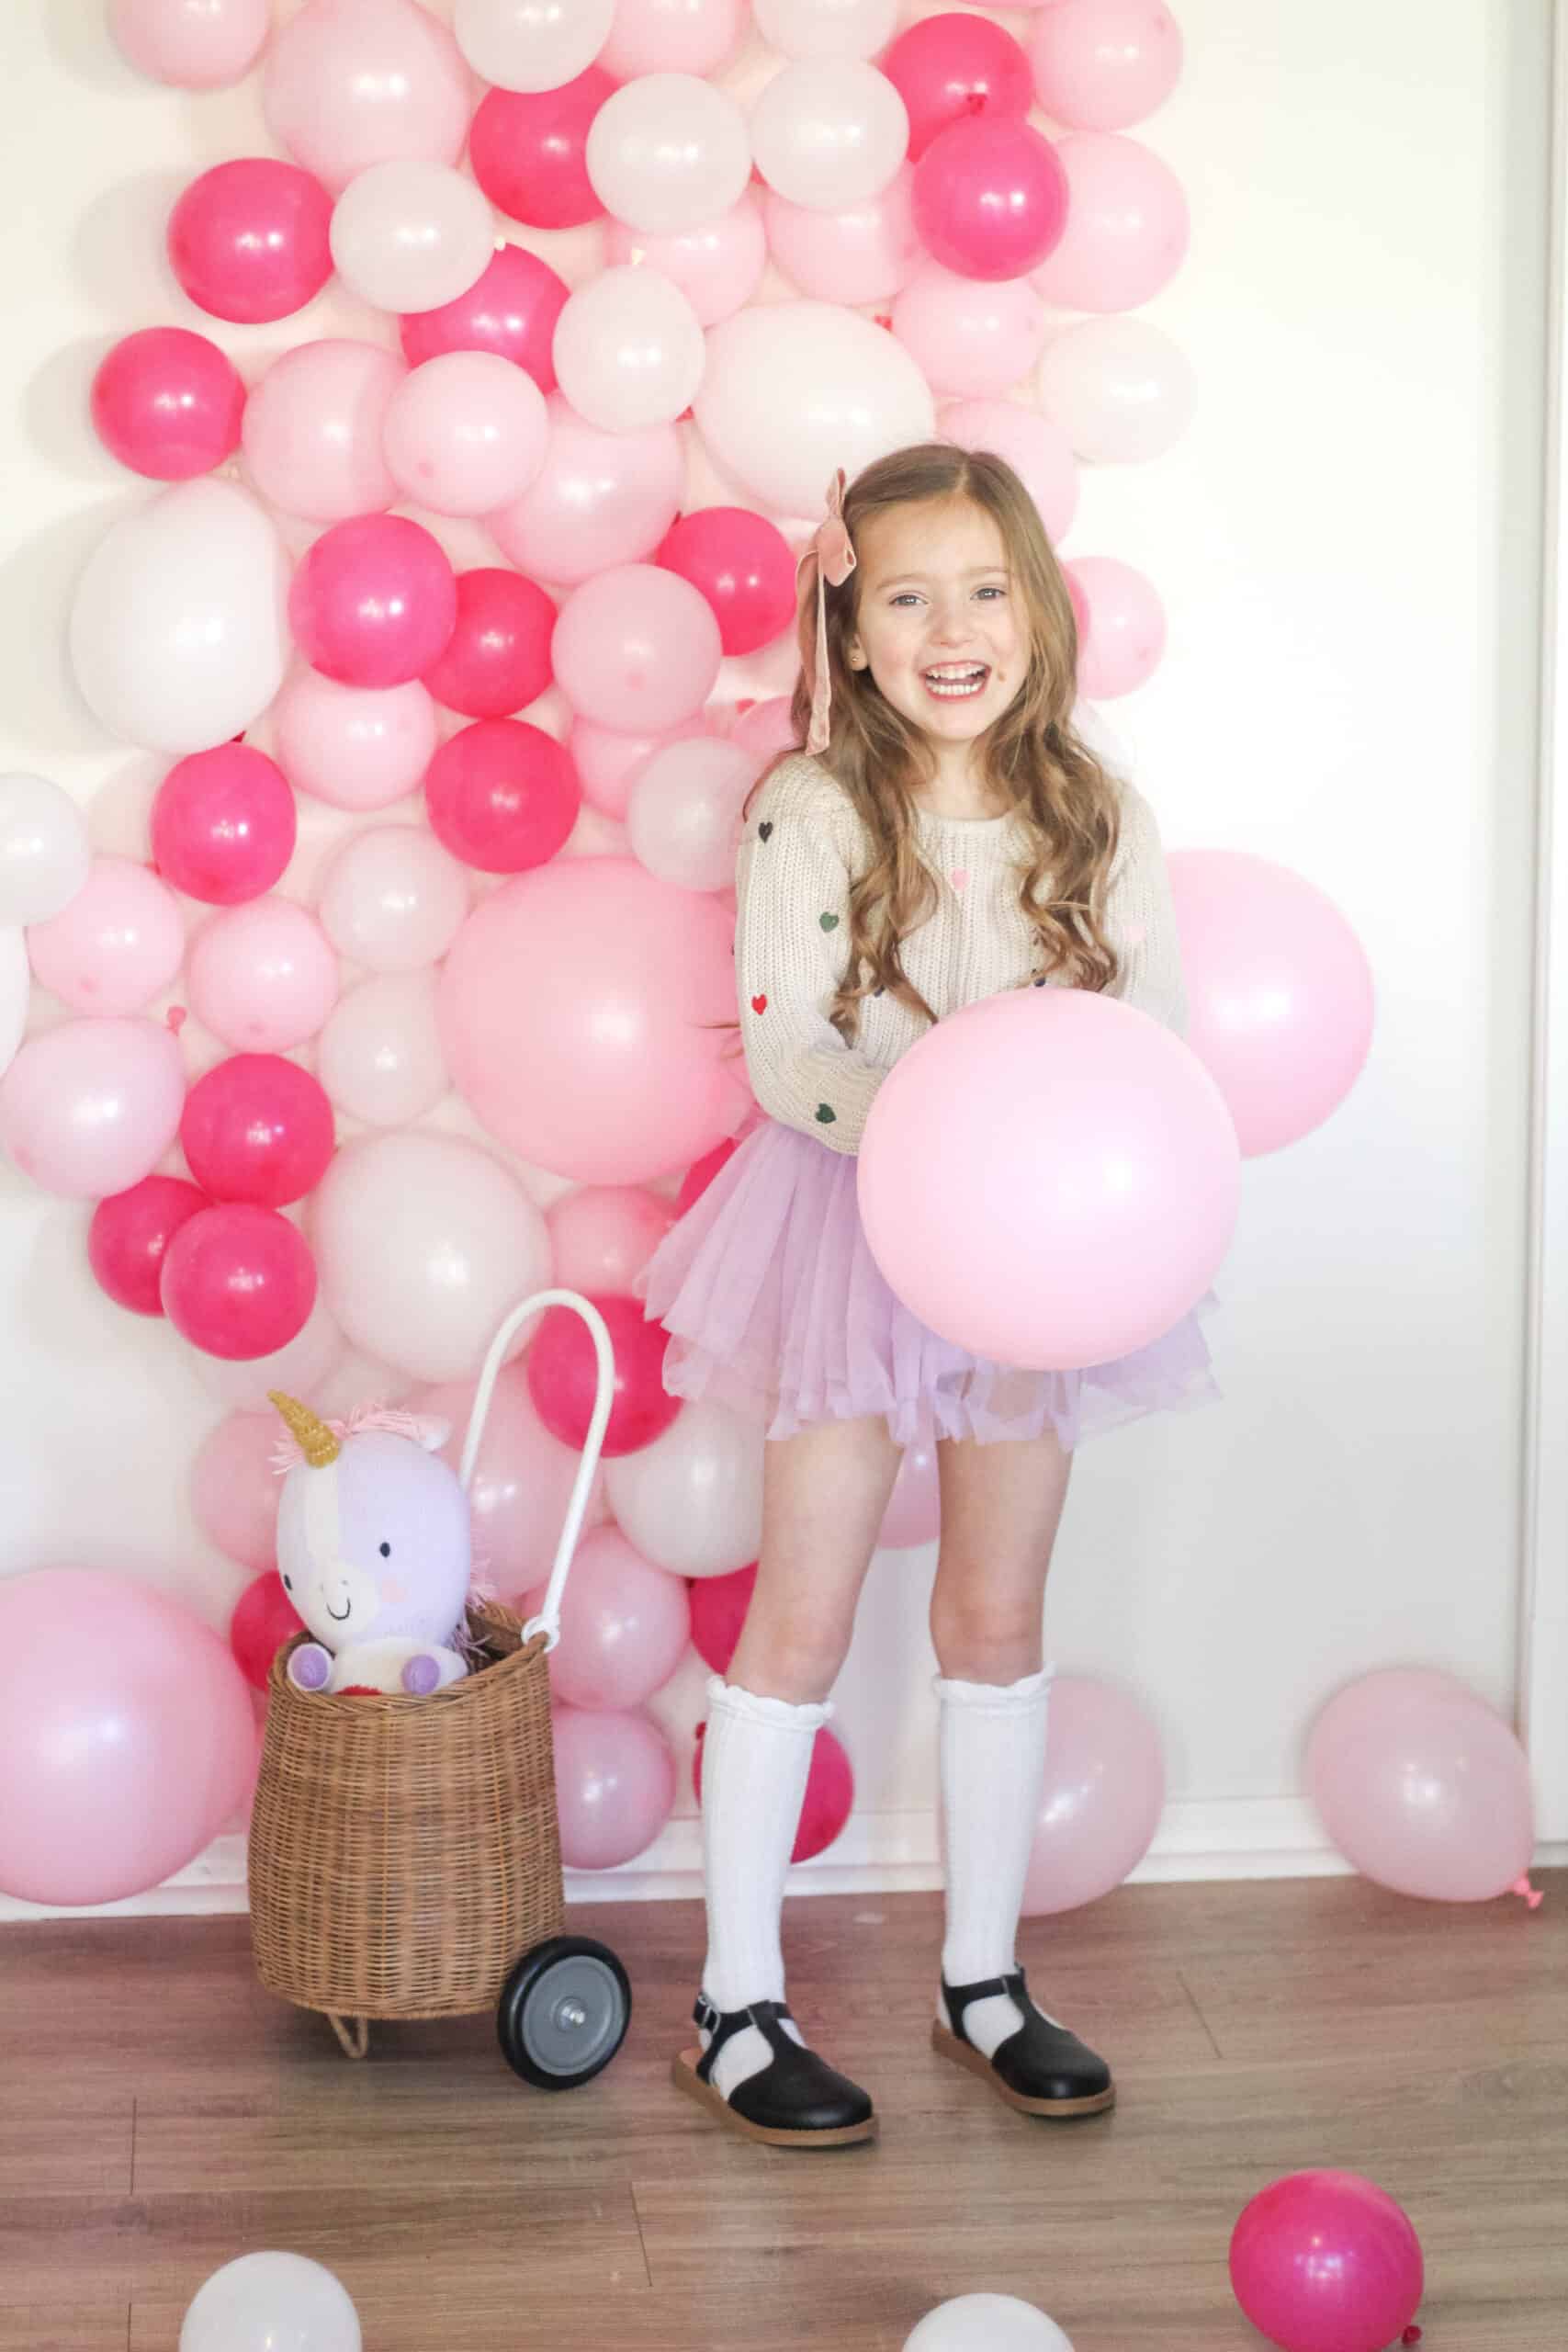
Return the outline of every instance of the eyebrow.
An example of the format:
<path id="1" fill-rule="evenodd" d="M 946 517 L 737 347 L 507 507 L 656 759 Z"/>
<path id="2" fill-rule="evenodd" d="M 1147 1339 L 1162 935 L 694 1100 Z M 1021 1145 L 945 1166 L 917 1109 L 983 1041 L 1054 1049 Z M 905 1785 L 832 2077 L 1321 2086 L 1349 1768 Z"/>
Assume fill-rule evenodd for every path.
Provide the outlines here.
<path id="1" fill-rule="evenodd" d="M 914 571 L 879 577 L 873 584 L 873 592 L 876 593 L 897 583 L 928 583 L 933 575 Z M 1009 566 L 987 564 L 969 568 L 958 576 L 964 579 L 974 579 L 987 576 L 1009 576 Z"/>

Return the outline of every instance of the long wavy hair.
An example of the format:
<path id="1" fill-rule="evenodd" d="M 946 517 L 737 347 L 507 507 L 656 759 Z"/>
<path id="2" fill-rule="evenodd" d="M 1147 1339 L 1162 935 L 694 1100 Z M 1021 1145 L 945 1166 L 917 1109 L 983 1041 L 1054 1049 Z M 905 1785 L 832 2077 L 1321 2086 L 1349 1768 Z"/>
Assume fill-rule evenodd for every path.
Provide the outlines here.
<path id="1" fill-rule="evenodd" d="M 983 774 L 1022 822 L 1030 854 L 1021 874 L 1020 903 L 1038 942 L 1040 967 L 1085 990 L 1102 991 L 1116 980 L 1120 964 L 1100 923 L 1104 889 L 1120 840 L 1117 785 L 1072 728 L 1078 639 L 1072 601 L 1032 496 L 1003 458 L 943 442 L 905 447 L 868 465 L 845 490 L 844 522 L 857 550 L 868 522 L 895 506 L 965 498 L 994 519 L 1000 535 L 1031 648 L 1024 681 L 1010 705 L 978 741 Z M 830 737 L 823 762 L 859 814 L 870 842 L 870 860 L 851 886 L 846 967 L 829 1016 L 848 1043 L 856 1041 L 864 1000 L 883 991 L 929 1021 L 937 1018 L 903 970 L 900 944 L 938 909 L 937 881 L 921 855 L 908 787 L 934 778 L 936 757 L 922 734 L 883 696 L 867 669 L 852 668 L 848 648 L 856 630 L 862 565 L 840 586 L 826 588 L 826 632 L 831 689 Z M 803 600 L 798 624 L 803 666 L 791 706 L 797 741 L 804 743 L 811 708 L 805 671 L 815 656 L 815 594 Z"/>

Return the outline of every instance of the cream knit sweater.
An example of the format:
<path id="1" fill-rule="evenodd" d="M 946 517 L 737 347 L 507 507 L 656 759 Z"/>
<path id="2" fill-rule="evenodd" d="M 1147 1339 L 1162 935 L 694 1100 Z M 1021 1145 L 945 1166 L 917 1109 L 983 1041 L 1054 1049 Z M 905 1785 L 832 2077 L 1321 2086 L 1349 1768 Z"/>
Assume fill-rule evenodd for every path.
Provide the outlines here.
<path id="1" fill-rule="evenodd" d="M 742 1036 L 752 1089 L 763 1112 L 845 1154 L 854 1155 L 881 1080 L 929 1025 L 888 995 L 864 1001 L 858 1045 L 848 1046 L 827 1017 L 845 964 L 850 884 L 867 858 L 864 831 L 851 803 L 819 760 L 799 753 L 783 763 L 753 802 L 738 860 L 737 961 Z M 1036 940 L 1020 908 L 1015 819 L 953 820 L 916 812 L 921 847 L 941 890 L 938 912 L 903 941 L 906 974 L 939 1018 L 1040 976 Z M 1186 1008 L 1172 901 L 1156 824 L 1141 793 L 1123 781 L 1121 837 L 1101 918 L 1122 967 L 1113 993 L 1183 1035 Z"/>

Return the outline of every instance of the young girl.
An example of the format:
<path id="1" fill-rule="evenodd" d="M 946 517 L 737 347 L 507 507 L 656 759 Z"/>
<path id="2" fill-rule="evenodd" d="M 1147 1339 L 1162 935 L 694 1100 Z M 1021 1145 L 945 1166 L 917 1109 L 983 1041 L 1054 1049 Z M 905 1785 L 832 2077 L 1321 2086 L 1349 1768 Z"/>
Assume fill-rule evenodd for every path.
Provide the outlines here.
<path id="1" fill-rule="evenodd" d="M 1073 731 L 1077 638 L 1069 594 L 1030 495 L 998 458 L 934 443 L 902 449 L 837 482 L 804 571 L 795 720 L 807 747 L 775 762 L 750 802 L 738 870 L 738 981 L 748 1074 L 765 1115 L 656 1253 L 643 1280 L 649 1311 L 671 1330 L 666 1386 L 760 1417 L 767 1433 L 763 1537 L 755 1592 L 728 1678 L 710 1680 L 703 1799 L 708 1949 L 694 2014 L 701 2045 L 675 2060 L 675 2082 L 738 2132 L 778 2145 L 818 2148 L 872 2137 L 873 2100 L 805 2043 L 785 2006 L 779 1911 L 815 1736 L 824 1721 L 905 1445 L 938 1439 L 942 1534 L 931 1604 L 948 1891 L 934 2043 L 1025 2114 L 1062 2119 L 1108 2109 L 1114 2096 L 1108 2064 L 1031 2000 L 1013 1947 L 1042 1788 L 1049 1679 L 1042 1651 L 1043 1587 L 1077 1442 L 1136 1413 L 1217 1396 L 1195 1317 L 1133 1356 L 1083 1372 L 1021 1372 L 977 1360 L 924 1328 L 887 1288 L 868 1251 L 857 1213 L 855 1152 L 882 1079 L 932 1023 L 982 997 L 1031 983 L 1106 990 L 1180 1032 L 1185 1005 L 1170 899 L 1156 823 L 1137 791 L 1112 779 Z"/>

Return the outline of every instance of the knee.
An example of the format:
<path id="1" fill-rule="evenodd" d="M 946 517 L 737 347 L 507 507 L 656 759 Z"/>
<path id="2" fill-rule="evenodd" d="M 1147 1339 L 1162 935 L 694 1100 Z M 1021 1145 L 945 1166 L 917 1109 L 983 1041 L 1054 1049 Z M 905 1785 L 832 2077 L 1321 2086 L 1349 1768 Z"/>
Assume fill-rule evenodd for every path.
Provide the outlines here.
<path id="1" fill-rule="evenodd" d="M 760 1696 L 777 1698 L 797 1705 L 825 1702 L 842 1667 L 853 1627 L 829 1621 L 757 1616 L 754 1611 L 748 1620 L 726 1679 Z"/>
<path id="2" fill-rule="evenodd" d="M 1043 1625 L 1041 1606 L 986 1590 L 983 1583 L 962 1582 L 944 1590 L 940 1577 L 931 1600 L 931 1633 L 941 1672 L 947 1679 L 1005 1685 L 1039 1670 L 1043 1660 Z"/>

